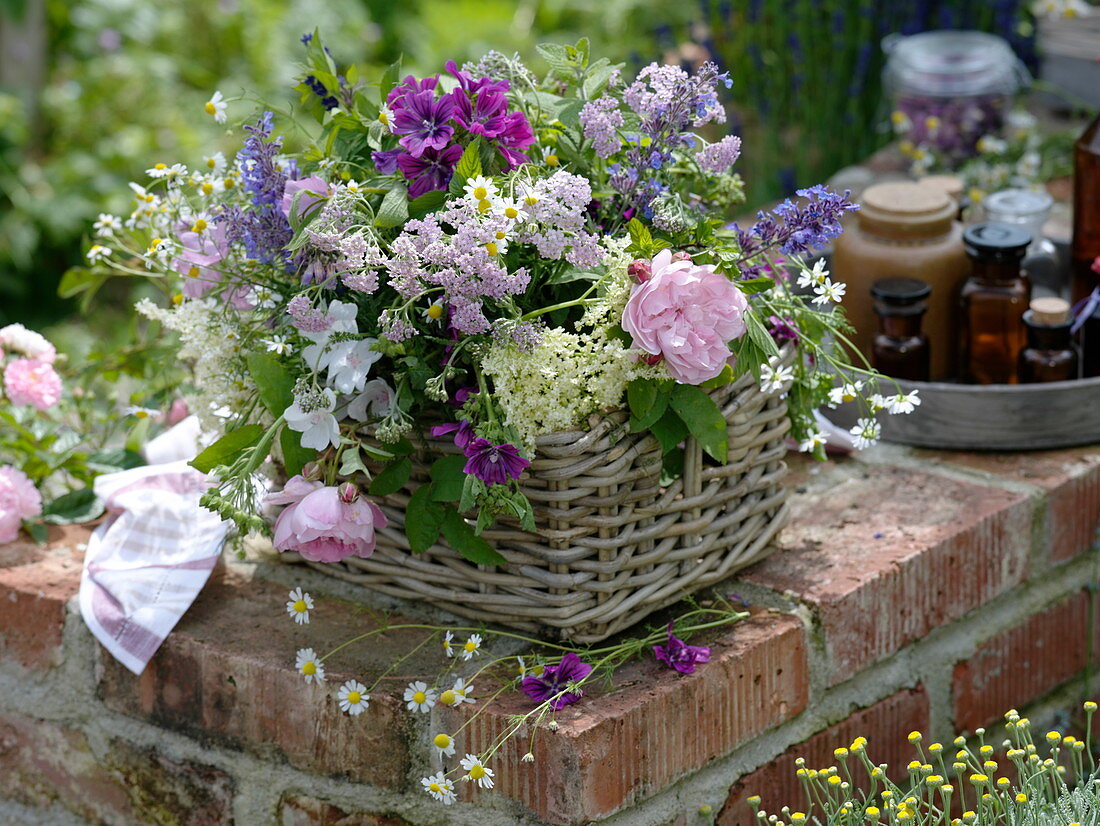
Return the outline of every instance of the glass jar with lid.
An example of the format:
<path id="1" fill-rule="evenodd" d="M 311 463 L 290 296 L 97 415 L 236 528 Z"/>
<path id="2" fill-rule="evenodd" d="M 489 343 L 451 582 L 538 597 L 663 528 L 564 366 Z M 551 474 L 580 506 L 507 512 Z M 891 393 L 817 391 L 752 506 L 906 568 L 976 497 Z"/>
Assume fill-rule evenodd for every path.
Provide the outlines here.
<path id="1" fill-rule="evenodd" d="M 1053 204 L 1053 197 L 1047 191 L 1019 188 L 1009 188 L 994 193 L 982 200 L 982 210 L 987 221 L 1018 226 L 1028 231 L 1032 238 L 1022 265 L 1030 276 L 1034 297 L 1057 297 L 1063 292 L 1064 284 L 1057 249 L 1051 241 L 1043 236 L 1043 228 L 1050 216 Z"/>
<path id="2" fill-rule="evenodd" d="M 888 55 L 882 82 L 892 104 L 891 120 L 895 131 L 911 148 L 950 166 L 976 154 L 977 140 L 986 135 L 996 135 L 1001 131 L 1016 94 L 1030 79 L 1026 69 L 1003 38 L 977 31 L 933 31 L 907 36 L 891 35 L 884 39 L 883 46 Z"/>

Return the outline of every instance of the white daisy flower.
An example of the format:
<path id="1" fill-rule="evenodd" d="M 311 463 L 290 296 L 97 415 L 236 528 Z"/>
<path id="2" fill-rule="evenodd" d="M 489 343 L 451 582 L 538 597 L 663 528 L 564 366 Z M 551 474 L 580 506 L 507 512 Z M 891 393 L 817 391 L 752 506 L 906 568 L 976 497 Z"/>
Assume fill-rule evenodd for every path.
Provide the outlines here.
<path id="1" fill-rule="evenodd" d="M 492 208 L 493 201 L 499 193 L 496 186 L 492 179 L 481 175 L 477 175 L 467 180 L 463 188 L 467 200 L 482 211 L 487 211 Z M 488 209 L 482 209 L 482 202 L 488 203 Z"/>
<path id="2" fill-rule="evenodd" d="M 471 696 L 474 688 L 473 683 L 467 684 L 463 678 L 457 678 L 452 690 L 455 696 L 455 700 L 451 704 L 456 707 L 458 707 L 465 703 L 473 704 L 477 701 Z"/>
<path id="3" fill-rule="evenodd" d="M 846 290 L 846 284 L 839 282 L 834 282 L 826 277 L 822 283 L 814 285 L 815 296 L 812 300 L 812 303 L 822 305 L 832 302 L 837 303 L 841 302 Z"/>
<path id="4" fill-rule="evenodd" d="M 534 756 L 532 752 L 527 752 L 522 756 L 521 760 L 524 762 L 534 762 Z"/>
<path id="5" fill-rule="evenodd" d="M 111 255 L 111 250 L 106 246 L 95 244 L 90 247 L 86 254 L 87 261 L 93 265 L 107 258 Z"/>
<path id="6" fill-rule="evenodd" d="M 447 805 L 454 803 L 456 799 L 453 782 L 446 778 L 442 771 L 436 774 L 422 779 L 421 782 L 424 789 L 434 798 Z"/>
<path id="7" fill-rule="evenodd" d="M 463 645 L 461 653 L 463 661 L 469 661 L 476 655 L 480 655 L 480 649 L 482 641 L 482 637 L 477 634 L 472 634 Z"/>
<path id="8" fill-rule="evenodd" d="M 207 114 L 213 116 L 216 122 L 224 124 L 227 118 L 227 102 L 225 101 L 221 92 L 216 90 L 210 100 L 206 102 L 204 109 Z"/>
<path id="9" fill-rule="evenodd" d="M 436 735 L 433 739 L 433 744 L 439 753 L 440 757 L 447 756 L 453 756 L 455 752 L 455 743 L 453 737 L 445 733 L 441 733 Z"/>
<path id="10" fill-rule="evenodd" d="M 463 779 L 468 781 L 472 780 L 478 783 L 481 788 L 492 789 L 494 784 L 493 778 L 494 772 L 485 766 L 477 755 L 471 754 L 467 754 L 460 762 L 461 768 L 467 772 Z"/>
<path id="11" fill-rule="evenodd" d="M 378 118 L 378 120 L 383 126 L 387 132 L 392 132 L 393 127 L 394 113 L 389 107 L 384 104 L 380 108 Z"/>
<path id="12" fill-rule="evenodd" d="M 845 402 L 851 402 L 858 398 L 863 386 L 862 381 L 858 380 L 853 383 L 846 383 L 840 387 L 832 388 L 829 392 L 829 404 L 831 408 Z"/>
<path id="13" fill-rule="evenodd" d="M 279 335 L 274 335 L 269 339 L 261 339 L 266 346 L 267 351 L 276 353 L 282 355 L 293 353 L 295 348 L 289 341 L 287 336 Z"/>
<path id="14" fill-rule="evenodd" d="M 160 416 L 160 411 L 156 409 L 144 407 L 136 405 L 129 405 L 124 411 L 124 415 L 128 416 L 132 416 L 138 419 L 155 418 Z"/>
<path id="15" fill-rule="evenodd" d="M 542 158 L 544 163 L 548 166 L 553 167 L 558 167 L 560 164 L 560 160 L 553 147 L 548 146 L 543 148 Z"/>
<path id="16" fill-rule="evenodd" d="M 825 268 L 825 259 L 819 259 L 814 265 L 812 270 L 804 268 L 801 271 L 796 285 L 801 288 L 807 288 L 816 285 L 823 284 L 830 273 Z"/>
<path id="17" fill-rule="evenodd" d="M 887 399 L 878 393 L 872 394 L 869 400 L 869 411 L 872 413 L 876 413 L 886 408 L 888 405 Z"/>
<path id="18" fill-rule="evenodd" d="M 445 311 L 443 304 L 437 301 L 433 301 L 420 312 L 425 321 L 434 322 L 441 320 L 444 315 Z"/>
<path id="19" fill-rule="evenodd" d="M 761 366 L 761 389 L 764 393 L 781 392 L 787 388 L 789 382 L 793 382 L 793 369 L 789 366 L 781 366 L 777 369 L 773 369 L 770 364 L 765 364 Z"/>
<path id="20" fill-rule="evenodd" d="M 219 175 L 225 171 L 227 167 L 227 162 L 223 152 L 217 152 L 209 156 L 204 156 L 204 164 L 211 174 Z"/>
<path id="21" fill-rule="evenodd" d="M 366 693 L 366 687 L 361 683 L 355 680 L 349 680 L 340 687 L 337 698 L 341 710 L 352 716 L 360 714 L 366 710 L 369 705 L 370 695 Z"/>
<path id="22" fill-rule="evenodd" d="M 877 442 L 881 434 L 881 428 L 878 422 L 874 419 L 860 418 L 855 426 L 849 431 L 854 438 L 854 445 L 856 449 L 863 449 L 871 446 Z"/>
<path id="23" fill-rule="evenodd" d="M 453 632 L 447 631 L 442 642 L 442 646 L 447 657 L 453 657 L 454 653 Z"/>
<path id="24" fill-rule="evenodd" d="M 96 235 L 101 237 L 112 234 L 122 228 L 122 219 L 112 214 L 106 213 L 100 213 L 93 225 Z"/>
<path id="25" fill-rule="evenodd" d="M 500 198 L 493 205 L 492 213 L 496 216 L 503 217 L 513 224 L 523 223 L 530 216 L 522 209 L 522 205 L 516 200 L 511 198 Z"/>
<path id="26" fill-rule="evenodd" d="M 158 163 L 146 170 L 146 174 L 153 178 L 173 178 L 187 175 L 187 168 L 183 164 L 177 163 L 170 166 L 163 163 Z"/>
<path id="27" fill-rule="evenodd" d="M 315 651 L 312 648 L 298 649 L 295 668 L 304 676 L 307 683 L 311 683 L 315 680 L 320 683 L 325 681 L 324 667 L 318 658 Z"/>
<path id="28" fill-rule="evenodd" d="M 288 613 L 294 620 L 298 624 L 308 624 L 310 620 L 309 612 L 314 608 L 314 603 L 311 596 L 298 587 L 289 592 L 289 598 L 286 604 L 286 609 Z"/>
<path id="29" fill-rule="evenodd" d="M 825 446 L 827 440 L 824 434 L 819 431 L 814 431 L 807 435 L 799 444 L 799 450 L 802 452 L 812 453 L 820 446 Z"/>
<path id="30" fill-rule="evenodd" d="M 915 389 L 909 393 L 899 393 L 885 399 L 886 405 L 890 414 L 907 414 L 912 413 L 915 408 L 921 404 L 921 400 L 918 395 L 919 390 Z"/>
<path id="31" fill-rule="evenodd" d="M 168 264 L 168 260 L 174 256 L 175 246 L 174 242 L 168 239 L 164 239 L 159 237 L 154 237 L 150 242 L 145 254 L 146 261 L 156 261 L 164 265 Z"/>
<path id="32" fill-rule="evenodd" d="M 436 704 L 437 694 L 435 690 L 430 688 L 423 681 L 416 681 L 409 684 L 404 693 L 404 700 L 409 711 L 427 713 Z"/>

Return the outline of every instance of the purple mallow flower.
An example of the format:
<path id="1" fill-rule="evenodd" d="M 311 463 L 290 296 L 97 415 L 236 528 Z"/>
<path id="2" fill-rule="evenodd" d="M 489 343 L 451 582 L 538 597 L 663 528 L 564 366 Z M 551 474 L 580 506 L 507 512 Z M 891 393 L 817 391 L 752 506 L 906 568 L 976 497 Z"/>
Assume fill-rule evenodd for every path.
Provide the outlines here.
<path id="1" fill-rule="evenodd" d="M 548 701 L 551 708 L 556 711 L 576 702 L 582 697 L 583 692 L 579 687 L 569 688 L 591 674 L 592 666 L 580 660 L 577 654 L 569 651 L 557 665 L 545 667 L 541 676 L 528 675 L 521 681 L 521 688 L 530 698 L 540 703 Z"/>
<path id="2" fill-rule="evenodd" d="M 420 157 L 403 153 L 397 157 L 396 164 L 409 182 L 409 193 L 412 198 L 416 198 L 430 191 L 446 189 L 452 176 L 454 167 L 464 152 L 462 145 L 454 144 L 440 151 L 433 149 L 425 149 Z"/>
<path id="3" fill-rule="evenodd" d="M 430 428 L 430 433 L 433 438 L 437 438 L 454 432 L 454 444 L 461 449 L 465 449 L 476 437 L 476 435 L 473 428 L 467 420 L 463 420 L 459 423 L 452 423 L 434 426 Z"/>
<path id="4" fill-rule="evenodd" d="M 502 484 L 512 479 L 517 479 L 529 465 L 529 461 L 522 457 L 514 446 L 509 444 L 494 445 L 487 439 L 475 437 L 462 449 L 469 460 L 464 467 L 465 473 L 476 477 L 487 485 Z"/>
<path id="5" fill-rule="evenodd" d="M 654 652 L 657 659 L 664 664 L 682 674 L 689 674 L 694 672 L 697 663 L 704 663 L 709 661 L 710 651 L 709 647 L 689 645 L 674 635 L 673 630 L 674 622 L 669 622 L 667 629 L 668 639 L 665 645 L 654 646 Z"/>
<path id="6" fill-rule="evenodd" d="M 449 94 L 436 99 L 432 90 L 407 94 L 402 98 L 400 107 L 394 109 L 393 132 L 402 136 L 398 142 L 413 156 L 419 159 L 429 149 L 444 150 L 454 135 L 454 127 L 448 123 L 454 113 L 455 99 Z"/>

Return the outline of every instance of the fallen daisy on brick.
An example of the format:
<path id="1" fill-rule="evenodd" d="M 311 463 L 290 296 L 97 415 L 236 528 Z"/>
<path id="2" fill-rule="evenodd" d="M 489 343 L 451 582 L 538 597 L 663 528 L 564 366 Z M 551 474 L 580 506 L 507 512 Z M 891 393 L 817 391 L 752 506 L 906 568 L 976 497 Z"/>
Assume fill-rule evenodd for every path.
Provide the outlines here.
<path id="1" fill-rule="evenodd" d="M 314 607 L 313 599 L 309 594 L 304 592 L 299 586 L 289 593 L 289 599 L 286 604 L 286 609 L 288 613 L 294 620 L 298 624 L 308 624 L 310 619 L 310 612 Z"/>

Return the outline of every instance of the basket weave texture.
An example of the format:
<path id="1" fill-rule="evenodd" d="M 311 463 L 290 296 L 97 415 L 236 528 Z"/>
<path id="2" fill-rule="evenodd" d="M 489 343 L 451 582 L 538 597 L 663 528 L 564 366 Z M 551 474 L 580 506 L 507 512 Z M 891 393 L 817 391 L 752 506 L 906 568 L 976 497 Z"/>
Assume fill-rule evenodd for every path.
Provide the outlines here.
<path id="1" fill-rule="evenodd" d="M 784 484 L 787 420 L 785 400 L 761 390 L 750 373 L 711 393 L 728 421 L 729 451 L 726 465 L 714 464 L 693 439 L 686 440 L 683 476 L 665 487 L 660 486 L 661 446 L 650 432 L 630 434 L 625 411 L 599 417 L 588 432 L 559 432 L 538 438 L 536 456 L 519 483 L 535 509 L 536 533 L 499 523 L 482 535 L 508 562 L 498 567 L 473 564 L 441 541 L 422 553 L 411 553 L 404 531 L 405 508 L 412 493 L 429 480 L 428 467 L 439 455 L 460 453 L 451 440 L 429 440 L 413 458 L 413 470 L 406 487 L 377 501 L 390 522 L 377 536 L 377 547 L 369 559 L 350 557 L 338 563 L 306 563 L 326 573 L 395 597 L 427 602 L 458 615 L 583 644 L 599 641 L 656 611 L 766 556 L 789 515 Z M 303 561 L 294 553 L 285 553 L 287 561 Z M 786 350 L 782 360 L 789 364 L 793 354 Z"/>

